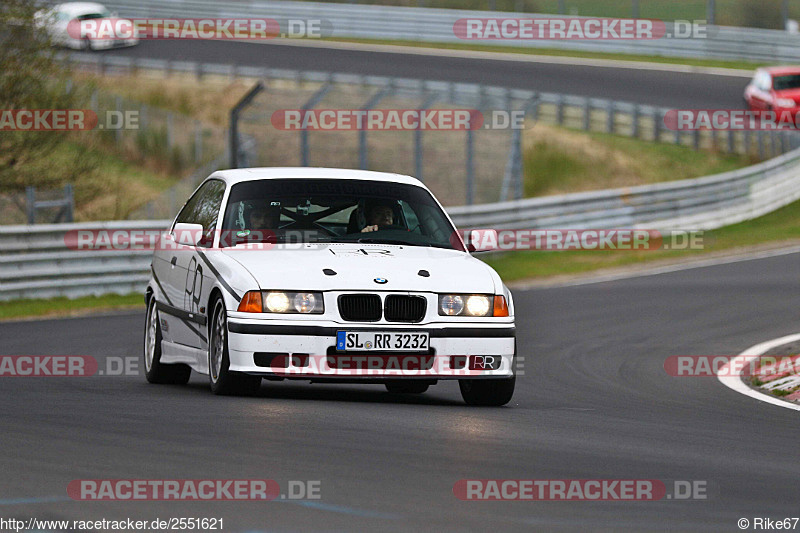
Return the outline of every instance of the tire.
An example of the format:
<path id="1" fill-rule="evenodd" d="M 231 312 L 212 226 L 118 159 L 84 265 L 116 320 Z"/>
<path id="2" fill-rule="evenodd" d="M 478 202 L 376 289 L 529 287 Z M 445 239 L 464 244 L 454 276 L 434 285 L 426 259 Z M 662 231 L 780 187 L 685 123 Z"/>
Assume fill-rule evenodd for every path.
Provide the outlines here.
<path id="1" fill-rule="evenodd" d="M 210 388 L 215 395 L 253 395 L 257 393 L 261 384 L 261 377 L 229 371 L 230 364 L 228 346 L 227 316 L 223 300 L 218 297 L 211 306 L 212 312 L 209 327 L 208 359 Z"/>
<path id="2" fill-rule="evenodd" d="M 80 50 L 86 52 L 93 52 L 94 48 L 92 44 L 91 39 L 84 37 L 81 42 L 81 45 Z"/>
<path id="3" fill-rule="evenodd" d="M 515 387 L 516 376 L 510 378 L 494 379 L 468 379 L 459 381 L 459 385 L 462 397 L 467 404 L 473 406 L 491 406 L 498 407 L 506 404 L 512 399 Z"/>
<path id="4" fill-rule="evenodd" d="M 191 373 L 191 368 L 183 364 L 164 364 L 160 363 L 161 353 L 161 344 L 162 338 L 155 296 L 151 296 L 148 301 L 144 335 L 144 349 L 143 353 L 145 368 L 145 375 L 148 382 L 156 384 L 178 384 L 183 385 L 188 383 Z"/>
<path id="5" fill-rule="evenodd" d="M 429 383 L 422 381 L 415 381 L 393 381 L 385 383 L 385 386 L 388 392 L 399 394 L 421 394 L 427 391 L 430 385 Z"/>

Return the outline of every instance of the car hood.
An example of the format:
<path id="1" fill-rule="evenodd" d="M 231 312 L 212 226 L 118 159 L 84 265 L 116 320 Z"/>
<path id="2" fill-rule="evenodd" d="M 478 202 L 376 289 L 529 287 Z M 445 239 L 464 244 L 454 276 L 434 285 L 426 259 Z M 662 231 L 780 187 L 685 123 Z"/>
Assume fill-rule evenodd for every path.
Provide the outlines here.
<path id="1" fill-rule="evenodd" d="M 253 275 L 263 290 L 275 289 L 288 290 L 370 290 L 395 291 L 496 293 L 499 277 L 489 266 L 464 252 L 425 247 L 365 244 L 303 244 L 290 249 L 278 247 L 268 250 L 256 250 L 244 248 L 229 249 L 222 252 L 237 261 Z M 375 279 L 386 279 L 386 283 L 377 283 Z M 420 275 L 420 271 L 427 271 L 429 276 Z"/>

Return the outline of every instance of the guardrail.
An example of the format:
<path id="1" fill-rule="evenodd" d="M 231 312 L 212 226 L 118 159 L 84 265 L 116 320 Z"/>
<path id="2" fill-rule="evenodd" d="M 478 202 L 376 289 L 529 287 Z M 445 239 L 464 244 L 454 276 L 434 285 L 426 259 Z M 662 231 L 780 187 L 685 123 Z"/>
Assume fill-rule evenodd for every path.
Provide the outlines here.
<path id="1" fill-rule="evenodd" d="M 535 198 L 511 202 L 449 208 L 449 212 L 458 228 L 540 229 L 547 228 L 628 228 L 709 230 L 759 216 L 800 199 L 800 148 L 756 166 L 717 175 L 663 184 Z M 75 224 L 0 227 L 0 300 L 62 296 L 73 297 L 111 293 L 121 294 L 142 291 L 146 284 L 152 253 L 148 251 L 80 251 L 67 249 L 65 237 L 68 231 L 110 229 L 128 230 L 165 229 L 170 223 L 169 219 L 152 221 L 127 221 Z"/>
<path id="2" fill-rule="evenodd" d="M 234 17 L 313 20 L 321 20 L 331 27 L 331 37 L 445 43 L 470 42 L 458 38 L 453 31 L 454 22 L 463 18 L 521 18 L 535 16 L 530 13 L 518 13 L 408 7 L 258 0 L 247 0 L 232 2 L 221 2 L 214 0 L 183 0 L 179 2 L 166 2 L 159 0 L 106 0 L 104 4 L 122 16 L 137 17 Z M 571 40 L 488 40 L 476 41 L 484 45 L 509 45 L 521 47 L 709 59 L 743 60 L 757 62 L 800 62 L 800 41 L 798 35 L 779 30 L 709 26 L 705 37 L 679 38 L 628 41 L 622 40 L 583 41 Z M 673 24 L 667 23 L 667 34 L 675 35 Z M 536 14 L 538 18 L 559 16 Z"/>
<path id="3" fill-rule="evenodd" d="M 170 220 L 156 221 L 121 221 L 20 226 L 0 226 L 0 301 L 24 298 L 47 298 L 61 296 L 74 297 L 115 293 L 126 294 L 140 291 L 147 284 L 152 251 L 81 251 L 68 249 L 65 237 L 69 230 L 129 230 L 162 229 L 168 227 Z"/>

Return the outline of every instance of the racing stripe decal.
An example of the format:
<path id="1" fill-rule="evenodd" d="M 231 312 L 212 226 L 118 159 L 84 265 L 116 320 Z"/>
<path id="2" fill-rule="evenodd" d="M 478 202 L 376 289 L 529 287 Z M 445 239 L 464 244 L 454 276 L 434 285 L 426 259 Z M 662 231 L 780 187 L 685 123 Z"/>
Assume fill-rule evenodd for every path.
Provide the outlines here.
<path id="1" fill-rule="evenodd" d="M 173 305 L 168 295 L 164 289 L 161 283 L 156 274 L 153 266 L 151 262 L 151 270 L 153 277 L 153 279 L 161 291 L 168 304 Z"/>
<path id="2" fill-rule="evenodd" d="M 215 276 L 216 278 L 223 286 L 233 297 L 237 302 L 241 301 L 241 297 L 236 292 L 222 277 L 217 269 L 213 266 L 209 260 L 199 248 L 195 250 L 200 257 L 205 263 Z"/>
<path id="3" fill-rule="evenodd" d="M 200 331 L 187 319 L 170 312 L 168 309 L 163 309 L 159 305 L 159 309 L 164 311 L 177 317 L 205 343 L 208 343 L 206 336 Z M 155 272 L 154 268 L 151 263 L 151 270 L 153 277 L 153 279 L 161 291 L 170 308 L 178 310 L 174 306 L 168 295 L 164 289 Z"/>

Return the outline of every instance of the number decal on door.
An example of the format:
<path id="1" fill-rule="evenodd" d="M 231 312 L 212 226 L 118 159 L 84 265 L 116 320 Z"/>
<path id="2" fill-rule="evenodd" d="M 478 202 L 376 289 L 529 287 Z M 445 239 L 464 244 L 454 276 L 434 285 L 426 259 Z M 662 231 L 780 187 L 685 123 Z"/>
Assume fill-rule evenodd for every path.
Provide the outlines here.
<path id="1" fill-rule="evenodd" d="M 203 276 L 203 271 L 202 266 L 198 264 L 197 260 L 194 256 L 189 264 L 185 286 L 186 298 L 189 303 L 189 312 L 199 313 L 202 292 Z"/>

